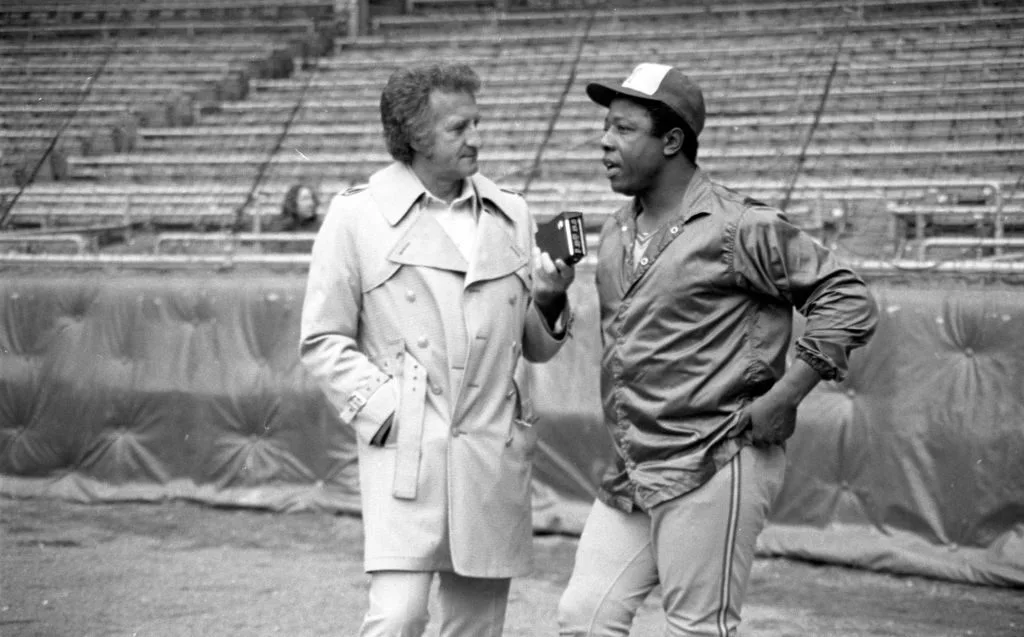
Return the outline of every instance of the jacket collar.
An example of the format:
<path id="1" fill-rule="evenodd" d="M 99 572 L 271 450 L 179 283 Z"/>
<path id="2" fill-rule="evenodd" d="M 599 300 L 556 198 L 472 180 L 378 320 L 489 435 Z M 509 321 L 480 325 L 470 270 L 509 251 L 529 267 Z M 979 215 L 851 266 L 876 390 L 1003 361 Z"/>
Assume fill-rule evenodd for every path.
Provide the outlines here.
<path id="1" fill-rule="evenodd" d="M 380 209 L 390 225 L 395 226 L 405 217 L 419 198 L 427 191 L 420 180 L 408 165 L 401 162 L 394 162 L 370 177 L 369 182 L 372 195 L 378 202 Z M 481 203 L 489 203 L 488 209 L 509 216 L 503 208 L 502 204 L 509 195 L 504 194 L 496 184 L 478 173 L 470 177 L 471 182 Z M 479 205 L 478 210 L 484 209 Z"/>
<path id="2" fill-rule="evenodd" d="M 670 244 L 684 233 L 686 224 L 693 218 L 711 214 L 717 209 L 714 204 L 712 185 L 710 180 L 704 172 L 697 168 L 691 178 L 683 197 L 674 214 L 656 233 L 645 250 L 639 264 L 633 264 L 633 244 L 636 237 L 636 218 L 640 211 L 639 199 L 635 198 L 620 209 L 614 217 L 621 229 L 621 239 L 622 263 L 620 272 L 623 294 L 627 294 L 653 265 L 655 261 Z"/>
<path id="3" fill-rule="evenodd" d="M 513 222 L 511 217 L 502 207 L 502 203 L 512 196 L 504 193 L 490 180 L 478 174 L 470 178 L 480 200 L 476 252 L 468 263 L 433 215 L 416 214 L 388 256 L 391 261 L 405 264 L 432 267 L 467 273 L 466 284 L 505 276 L 527 265 L 529 256 L 515 242 L 513 232 L 507 226 Z M 370 190 L 388 224 L 396 226 L 415 209 L 417 200 L 426 192 L 421 182 L 406 164 L 394 163 L 370 177 Z M 499 214 L 507 218 L 509 224 L 503 223 Z"/>
<path id="4" fill-rule="evenodd" d="M 684 224 L 688 222 L 697 215 L 714 213 L 714 208 L 712 194 L 712 184 L 706 172 L 698 167 L 694 171 L 683 198 L 678 208 L 676 217 Z M 620 225 L 635 226 L 636 215 L 640 212 L 639 201 L 635 196 L 632 201 L 623 206 L 616 215 L 616 219 Z"/>

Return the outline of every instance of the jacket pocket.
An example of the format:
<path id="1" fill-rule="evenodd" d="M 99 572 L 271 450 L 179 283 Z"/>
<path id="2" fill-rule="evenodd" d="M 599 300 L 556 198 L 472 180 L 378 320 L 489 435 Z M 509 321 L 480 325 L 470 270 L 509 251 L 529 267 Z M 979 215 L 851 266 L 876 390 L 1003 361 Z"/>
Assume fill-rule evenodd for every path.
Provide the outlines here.
<path id="1" fill-rule="evenodd" d="M 358 439 L 361 444 L 377 448 L 387 446 L 393 446 L 396 430 L 395 430 L 399 401 L 399 388 L 395 379 L 391 379 L 377 390 L 353 421 L 353 425 Z M 386 401 L 384 405 L 390 405 L 391 414 L 384 413 L 375 417 L 369 414 L 384 412 L 385 406 L 375 407 L 376 401 Z M 379 443 L 374 440 L 382 436 L 383 432 L 388 427 L 392 428 L 386 439 Z"/>
<path id="2" fill-rule="evenodd" d="M 538 434 L 534 426 L 537 420 L 525 375 L 520 371 L 524 366 L 521 360 L 517 367 L 517 372 L 513 380 L 510 392 L 513 403 L 513 411 L 505 443 L 506 447 L 510 447 L 520 441 L 524 456 L 530 456 L 537 444 Z"/>
<path id="3" fill-rule="evenodd" d="M 404 392 L 403 369 L 405 358 L 407 354 L 404 339 L 396 338 L 389 341 L 372 360 L 376 366 L 393 378 L 378 391 L 389 390 L 388 398 L 392 407 L 391 415 L 378 418 L 359 418 L 357 422 L 357 432 L 361 441 L 374 448 L 394 448 L 397 444 L 398 429 L 400 424 L 400 409 Z"/>

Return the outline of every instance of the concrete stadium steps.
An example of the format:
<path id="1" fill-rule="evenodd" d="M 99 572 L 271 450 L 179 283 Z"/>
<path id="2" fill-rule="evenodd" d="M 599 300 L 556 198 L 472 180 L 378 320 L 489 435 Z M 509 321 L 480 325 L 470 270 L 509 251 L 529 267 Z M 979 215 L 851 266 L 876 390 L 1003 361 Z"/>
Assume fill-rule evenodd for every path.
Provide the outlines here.
<path id="1" fill-rule="evenodd" d="M 65 101 L 72 101 L 88 90 L 88 100 L 103 100 L 115 95 L 124 102 L 131 96 L 153 96 L 163 88 L 166 98 L 183 94 L 200 103 L 242 98 L 248 90 L 247 82 L 254 77 L 281 77 L 290 73 L 293 67 L 292 48 L 289 43 L 262 36 L 252 38 L 243 46 L 225 46 L 214 41 L 208 48 L 203 39 L 187 41 L 159 39 L 151 48 L 141 43 L 134 48 L 116 41 L 103 51 L 87 48 L 79 54 L 73 41 L 64 43 L 63 49 L 28 43 L 20 47 L 7 45 L 0 49 L 0 63 L 8 69 L 3 78 L 4 93 L 27 94 L 35 92 L 52 100 L 63 94 Z"/>
<path id="2" fill-rule="evenodd" d="M 127 150 L 118 146 L 121 140 L 111 129 L 97 128 L 91 125 L 66 128 L 56 142 L 55 147 L 63 149 L 68 154 L 84 155 L 103 154 Z M 57 129 L 20 129 L 18 130 L 0 130 L 0 142 L 8 151 L 19 149 L 43 149 L 51 145 Z"/>
<path id="3" fill-rule="evenodd" d="M 846 84 L 882 84 L 898 82 L 924 84 L 933 81 L 954 82 L 985 80 L 1018 81 L 1024 68 L 1024 55 L 1018 52 L 986 58 L 950 59 L 923 58 L 904 60 L 840 60 L 835 71 L 835 82 Z M 685 59 L 657 58 L 687 69 L 688 74 L 708 91 L 713 91 L 715 87 L 758 86 L 792 87 L 812 79 L 824 80 L 831 74 L 832 58 L 824 55 L 819 58 L 790 63 L 779 63 L 770 58 L 742 59 L 733 58 L 731 63 L 719 67 L 691 64 Z M 570 69 L 564 66 L 552 66 L 549 73 L 542 67 L 537 69 L 526 67 L 522 74 L 507 74 L 499 68 L 495 70 L 485 69 L 479 71 L 484 81 L 483 90 L 489 95 L 521 94 L 532 88 L 556 89 L 563 86 Z M 350 97 L 378 97 L 390 71 L 385 69 L 370 73 L 364 70 L 350 71 L 324 71 L 309 83 L 311 91 L 343 87 Z M 579 81 L 621 79 L 639 62 L 650 59 L 650 55 L 632 53 L 590 64 L 582 60 L 574 72 Z M 263 83 L 263 87 L 278 88 Z"/>
<path id="4" fill-rule="evenodd" d="M 656 55 L 660 46 L 686 46 L 679 43 L 692 42 L 704 47 L 727 46 L 732 43 L 763 44 L 767 47 L 778 47 L 780 42 L 789 40 L 806 41 L 815 39 L 823 44 L 837 45 L 840 41 L 875 40 L 880 43 L 900 38 L 910 42 L 948 37 L 949 32 L 961 37 L 980 32 L 991 35 L 992 40 L 1012 38 L 1012 33 L 1024 23 L 1024 12 L 1008 11 L 1004 13 L 981 14 L 977 12 L 935 18 L 849 23 L 835 15 L 817 22 L 798 19 L 780 24 L 746 22 L 710 26 L 699 21 L 685 25 L 670 18 L 642 26 L 632 25 L 611 31 L 596 25 L 588 34 L 581 22 L 569 28 L 544 25 L 533 28 L 502 29 L 500 41 L 507 47 L 519 46 L 523 48 L 560 43 L 569 47 L 586 35 L 590 42 L 607 42 L 609 51 L 628 50 L 630 42 L 634 51 Z M 384 51 L 390 48 L 400 51 L 413 47 L 443 49 L 458 57 L 458 50 L 469 52 L 497 39 L 494 29 L 459 27 L 450 24 L 421 34 L 395 34 L 373 37 L 363 37 L 339 44 Z"/>
<path id="5" fill-rule="evenodd" d="M 103 38 L 125 37 L 216 36 L 226 33 L 233 34 L 259 33 L 286 36 L 304 35 L 311 38 L 316 37 L 316 25 L 312 19 L 301 18 L 273 21 L 236 19 L 219 21 L 191 20 L 168 20 L 137 22 L 53 23 L 37 25 L 25 25 L 3 26 L 0 31 L 8 39 L 34 39 L 39 38 L 58 39 L 70 37 Z"/>
<path id="6" fill-rule="evenodd" d="M 813 114 L 796 115 L 717 117 L 708 122 L 701 144 L 706 148 L 727 148 L 762 143 L 790 144 L 802 141 L 813 128 L 815 143 L 869 143 L 882 138 L 892 144 L 913 144 L 941 140 L 964 144 L 982 144 L 988 140 L 1010 142 L 1024 140 L 1024 109 L 1010 110 L 937 112 L 907 114 L 895 113 L 875 113 L 825 114 L 816 121 Z M 212 125 L 166 128 L 139 128 L 135 151 L 148 154 L 189 150 L 202 151 L 271 151 L 284 131 L 284 125 L 263 125 L 242 126 Z M 547 148 L 598 147 L 602 128 L 596 108 L 590 117 L 561 117 L 548 136 L 549 121 L 546 117 L 507 119 L 485 118 L 481 125 L 485 158 L 493 148 L 499 151 L 537 149 L 547 137 Z M 359 153 L 381 152 L 384 147 L 379 125 L 368 112 L 366 120 L 351 124 L 299 124 L 289 127 L 282 141 L 282 151 L 306 154 L 347 151 Z"/>
<path id="7" fill-rule="evenodd" d="M 66 122 L 80 126 L 112 126 L 130 118 L 138 125 L 151 126 L 181 126 L 190 124 L 194 121 L 196 113 L 195 103 L 185 95 L 167 96 L 128 97 L 107 101 L 87 100 L 79 104 L 50 105 L 43 103 L 11 105 L 2 106 L 6 116 L 6 121 L 19 129 L 43 129 L 56 131 Z"/>
<path id="8" fill-rule="evenodd" d="M 93 54 L 81 59 L 77 56 L 44 55 L 26 56 L 0 52 L 0 58 L 7 67 L 10 75 L 20 74 L 30 76 L 52 74 L 68 75 L 73 74 L 90 75 L 99 71 L 103 73 L 123 76 L 153 73 L 221 72 L 233 70 L 249 70 L 269 65 L 268 56 L 274 51 L 269 46 L 261 50 L 223 52 L 198 50 L 169 53 L 115 53 L 108 58 L 105 54 Z M 269 70 L 254 74 L 272 76 Z"/>
<path id="9" fill-rule="evenodd" d="M 179 185 L 163 184 L 135 184 L 127 182 L 106 181 L 101 185 L 82 183 L 32 184 L 21 193 L 10 213 L 11 224 L 17 227 L 58 227 L 103 222 L 124 223 L 143 223 L 157 228 L 188 226 L 227 227 L 234 223 L 249 194 L 251 183 L 194 182 Z M 256 215 L 268 219 L 278 216 L 284 196 L 292 182 L 267 181 L 260 184 L 242 215 L 243 226 L 250 227 Z M 351 182 L 333 180 L 310 184 L 318 190 L 321 201 L 326 204 L 333 195 L 349 186 Z M 9 187 L 0 189 L 0 197 L 13 197 L 19 190 Z"/>
<path id="10" fill-rule="evenodd" d="M 827 113 L 834 109 L 836 115 L 879 112 L 912 115 L 924 111 L 978 111 L 993 106 L 1001 110 L 1010 107 L 1020 85 L 998 85 L 994 83 L 982 83 L 963 87 L 952 86 L 947 90 L 918 86 L 864 87 L 839 88 L 829 93 Z M 821 105 L 821 89 L 803 88 L 790 90 L 737 90 L 732 98 L 707 93 L 708 126 L 717 118 L 764 115 L 768 118 L 813 113 Z M 318 96 L 306 98 L 295 122 L 313 125 L 376 123 L 379 118 L 378 105 L 360 100 L 335 100 Z M 241 124 L 284 123 L 297 102 L 276 101 L 272 102 L 248 102 L 223 105 L 221 114 L 202 118 L 207 123 Z M 529 96 L 518 99 L 507 99 L 482 94 L 478 101 L 483 119 L 507 119 L 511 108 L 519 119 L 529 121 L 553 116 L 559 103 L 555 100 L 539 99 Z M 583 85 L 570 90 L 559 110 L 559 117 L 567 120 L 603 118 L 604 111 L 585 96 Z"/>
<path id="11" fill-rule="evenodd" d="M 988 59 L 1006 52 L 1017 53 L 1019 48 L 1003 29 L 991 28 L 948 32 L 920 38 L 897 34 L 891 38 L 866 37 L 842 39 L 824 39 L 818 33 L 787 38 L 748 36 L 707 40 L 681 39 L 673 34 L 664 34 L 638 47 L 633 32 L 617 38 L 598 38 L 598 44 L 587 44 L 579 54 L 581 62 L 588 63 L 608 58 L 609 54 L 643 54 L 665 58 L 679 57 L 701 63 L 701 69 L 711 65 L 727 66 L 734 59 L 769 59 L 777 63 L 785 61 L 801 62 L 821 56 L 831 59 L 838 52 L 840 61 L 851 57 L 881 62 L 929 58 L 966 59 L 977 58 Z M 532 45 L 515 44 L 493 39 L 463 47 L 443 48 L 443 44 L 428 46 L 397 42 L 383 50 L 363 45 L 360 40 L 347 41 L 340 56 L 318 60 L 317 69 L 333 72 L 358 71 L 385 71 L 415 63 L 429 56 L 468 63 L 479 69 L 526 67 L 539 70 L 545 66 L 564 66 L 576 53 L 576 43 L 571 42 L 571 34 L 565 34 L 564 43 Z"/>
<path id="12" fill-rule="evenodd" d="M 869 144 L 812 144 L 802 154 L 800 144 L 795 141 L 787 145 L 755 146 L 740 146 L 733 148 L 701 148 L 699 162 L 714 171 L 758 177 L 794 173 L 799 165 L 801 173 L 810 177 L 847 176 L 879 177 L 897 175 L 928 177 L 939 175 L 959 177 L 1014 173 L 1018 154 L 1024 151 L 1024 142 L 970 144 L 946 143 L 891 144 L 884 142 Z M 559 178 L 585 178 L 603 170 L 599 165 L 600 156 L 598 151 L 552 149 L 544 154 L 543 171 Z"/>
<path id="13" fill-rule="evenodd" d="M 872 112 L 907 113 L 936 110 L 981 110 L 992 107 L 1014 108 L 1024 82 L 973 81 L 943 86 L 912 84 L 892 84 L 832 87 L 829 92 L 827 112 L 834 108 L 838 113 Z M 824 77 L 819 82 L 798 88 L 780 88 L 774 83 L 762 88 L 717 88 L 712 84 L 705 90 L 710 126 L 717 117 L 747 115 L 751 116 L 812 113 L 819 107 L 824 86 Z M 306 95 L 299 119 L 305 123 L 326 125 L 345 122 L 354 125 L 379 121 L 379 94 L 353 95 L 350 89 L 332 84 L 331 88 L 318 89 Z M 507 119 L 508 108 L 514 108 L 517 118 L 531 119 L 552 115 L 560 89 L 550 88 L 541 94 L 539 89 L 526 88 L 518 94 L 506 96 L 494 94 L 486 85 L 477 99 L 484 117 Z M 256 124 L 284 120 L 298 102 L 299 87 L 290 95 L 283 88 L 273 97 L 264 97 L 258 92 L 249 101 L 223 105 L 223 114 L 214 114 L 204 118 L 205 123 L 242 123 L 251 119 Z M 578 80 L 567 94 L 559 116 L 568 119 L 602 117 L 602 110 L 587 98 L 584 91 L 585 83 Z"/>
<path id="14" fill-rule="evenodd" d="M 262 0 L 139 0 L 134 2 L 122 0 L 80 0 L 46 1 L 8 0 L 0 10 L 0 19 L 5 24 L 44 24 L 49 21 L 58 22 L 144 21 L 164 18 L 207 17 L 261 18 L 273 20 L 297 15 L 327 19 L 333 15 L 334 4 L 333 0 L 277 0 L 269 4 Z"/>
<path id="15" fill-rule="evenodd" d="M 224 35 L 231 37 L 243 35 L 283 35 L 314 34 L 318 28 L 327 28 L 330 37 L 344 33 L 347 27 L 348 12 L 336 11 L 337 3 L 332 0 L 281 0 L 270 4 L 261 0 L 96 0 L 84 3 L 71 0 L 31 2 L 27 0 L 11 0 L 0 5 L 0 26 L 6 39 L 36 40 L 74 36 L 109 37 Z"/>
<path id="16" fill-rule="evenodd" d="M 1019 84 L 1024 68 L 1024 56 L 1018 55 L 997 60 L 921 60 L 914 62 L 867 64 L 854 62 L 839 66 L 832 81 L 832 90 L 858 92 L 859 87 L 886 94 L 910 87 L 930 87 L 959 91 L 958 84 L 975 85 L 983 83 L 992 89 L 996 83 Z M 731 99 L 734 93 L 773 92 L 779 98 L 786 89 L 805 95 L 821 95 L 830 70 L 830 62 L 796 67 L 781 65 L 744 64 L 743 70 L 706 71 L 698 69 L 690 74 L 704 87 L 707 101 L 712 102 L 720 95 L 722 100 Z M 384 75 L 355 74 L 351 77 L 325 73 L 309 80 L 305 103 L 312 108 L 322 101 L 330 101 L 335 105 L 376 105 L 385 79 Z M 534 75 L 530 79 L 483 75 L 484 83 L 479 100 L 480 104 L 546 100 L 561 95 L 567 76 Z M 254 82 L 254 96 L 260 98 L 236 107 L 242 109 L 282 110 L 294 105 L 303 84 L 292 82 Z M 603 71 L 581 68 L 576 71 L 576 90 L 569 93 L 569 99 L 582 99 L 583 86 L 589 81 L 623 77 L 632 67 L 632 62 L 620 61 Z"/>
<path id="17" fill-rule="evenodd" d="M 653 40 L 641 48 L 627 38 L 620 41 L 589 40 L 578 54 L 573 46 L 552 53 L 538 54 L 531 46 L 507 47 L 499 54 L 464 55 L 461 51 L 431 53 L 429 49 L 403 50 L 399 44 L 395 55 L 384 60 L 357 48 L 349 48 L 347 57 L 322 60 L 319 69 L 339 75 L 370 71 L 389 71 L 404 65 L 413 64 L 424 55 L 445 55 L 447 59 L 463 61 L 486 73 L 494 69 L 504 72 L 525 69 L 540 76 L 546 68 L 563 74 L 570 59 L 583 68 L 616 70 L 633 65 L 631 60 L 656 58 L 668 61 L 677 60 L 691 72 L 713 73 L 717 71 L 746 72 L 746 68 L 736 68 L 736 62 L 740 60 L 755 66 L 793 64 L 803 65 L 815 61 L 848 63 L 852 60 L 879 65 L 919 62 L 999 61 L 1009 55 L 1019 55 L 1019 49 L 1003 32 L 994 30 L 987 38 L 973 31 L 962 35 L 944 36 L 938 39 L 879 42 L 870 38 L 833 41 L 811 38 L 782 46 L 769 38 L 760 43 L 746 38 L 714 44 L 680 42 L 667 36 L 662 40 Z"/>
<path id="18" fill-rule="evenodd" d="M 21 149 L 0 154 L 0 186 L 22 186 L 35 180 L 42 181 L 47 181 L 66 177 L 68 171 L 66 154 L 58 150 L 47 153 L 41 149 Z"/>
<path id="19" fill-rule="evenodd" d="M 113 50 L 121 54 L 139 54 L 192 55 L 201 51 L 215 54 L 224 53 L 235 55 L 261 55 L 269 47 L 297 55 L 302 52 L 300 41 L 280 38 L 258 33 L 251 33 L 243 35 L 226 33 L 214 38 L 196 38 L 157 36 L 145 38 L 128 38 L 112 40 L 77 39 L 70 42 L 66 39 L 17 41 L 7 40 L 0 42 L 0 56 L 25 56 L 63 54 L 72 54 L 77 58 L 88 55 L 105 55 Z"/>
<path id="20" fill-rule="evenodd" d="M 412 37 L 429 37 L 439 31 L 508 31 L 529 32 L 535 36 L 551 29 L 562 29 L 567 25 L 580 28 L 593 17 L 592 31 L 601 34 L 628 31 L 641 31 L 646 25 L 659 24 L 667 31 L 669 23 L 681 25 L 680 35 L 688 35 L 700 25 L 711 30 L 732 32 L 767 28 L 784 32 L 807 29 L 823 31 L 868 29 L 902 23 L 907 29 L 955 20 L 958 24 L 987 22 L 988 18 L 1020 8 L 1014 0 L 995 0 L 979 11 L 979 4 L 973 0 L 930 0 L 910 1 L 870 0 L 859 2 L 854 10 L 843 0 L 806 0 L 801 2 L 765 2 L 697 4 L 676 4 L 659 7 L 632 7 L 628 10 L 596 7 L 590 10 L 519 12 L 472 14 L 449 12 L 432 16 L 381 16 L 373 21 L 374 28 L 383 38 Z"/>
<path id="21" fill-rule="evenodd" d="M 249 201 L 249 209 L 275 214 L 286 185 L 300 180 L 318 183 L 358 183 L 389 162 L 380 134 L 379 93 L 392 68 L 429 59 L 465 60 L 481 74 L 482 171 L 514 190 L 529 185 L 528 200 L 540 216 L 568 207 L 613 210 L 622 199 L 607 188 L 599 146 L 604 110 L 590 102 L 583 89 L 592 80 L 621 80 L 637 62 L 658 59 L 684 68 L 704 86 L 709 121 L 701 138 L 700 165 L 728 185 L 775 184 L 750 193 L 779 203 L 783 187 L 797 180 L 788 200 L 791 213 L 810 227 L 820 226 L 826 207 L 842 203 L 856 220 L 858 232 L 883 238 L 891 221 L 877 192 L 825 195 L 822 184 L 857 178 L 953 179 L 971 175 L 1017 177 L 1016 159 L 1024 151 L 1023 126 L 1024 57 L 1017 42 L 1024 33 L 1024 9 L 1011 3 L 980 6 L 975 0 L 904 0 L 893 10 L 880 0 L 867 0 L 850 13 L 839 0 L 789 0 L 772 3 L 714 3 L 695 15 L 686 4 L 603 13 L 593 22 L 588 41 L 580 48 L 587 11 L 489 16 L 485 19 L 449 19 L 440 24 L 403 25 L 374 36 L 340 40 L 338 54 L 303 67 L 291 77 L 248 77 L 244 99 L 216 100 L 217 108 L 202 109 L 191 127 L 152 122 L 137 127 L 132 152 L 68 158 L 66 185 L 113 184 L 128 188 L 207 188 L 218 183 L 246 189 L 256 180 L 282 188 Z M 131 84 L 181 85 L 192 81 L 158 69 L 183 53 L 174 43 L 137 49 L 137 59 L 152 67 L 98 90 L 107 75 L 98 79 L 90 106 L 130 104 Z M 14 53 L 5 42 L 0 54 L 31 70 L 37 86 L 69 86 L 86 71 L 72 59 L 70 78 L 47 67 L 45 51 Z M 227 43 L 188 71 L 203 74 L 238 50 Z M 30 111 L 30 93 L 16 86 L 0 104 Z M 25 117 L 40 131 L 52 130 L 55 119 Z M 104 50 L 98 46 L 82 53 L 93 64 Z M 55 111 L 76 102 L 54 98 Z M 154 195 L 146 203 L 155 211 L 160 205 Z M 114 203 L 91 203 L 93 210 Z"/>
<path id="22" fill-rule="evenodd" d="M 24 157 L 12 157 L 12 148 L 0 172 L 0 181 L 21 183 L 29 166 L 37 164 L 32 154 L 53 145 L 52 169 L 37 174 L 39 179 L 64 177 L 64 156 L 97 154 L 131 150 L 137 126 L 180 126 L 193 123 L 197 115 L 223 99 L 239 99 L 247 93 L 250 76 L 278 77 L 292 69 L 292 50 L 288 44 L 265 35 L 251 37 L 247 42 L 215 39 L 207 49 L 203 39 L 162 39 L 148 44 L 143 40 L 130 45 L 107 41 L 101 49 L 93 41 L 81 51 L 75 49 L 76 40 L 64 41 L 61 46 L 31 42 L 15 44 L 6 40 L 0 48 L 0 63 L 5 67 L 0 104 L 5 131 L 18 134 L 0 136 L 9 147 L 32 151 Z"/>
<path id="23" fill-rule="evenodd" d="M 897 174 L 913 175 L 927 169 L 928 175 L 975 176 L 986 173 L 1011 172 L 1024 148 L 1024 141 L 975 143 L 937 142 L 896 144 L 883 142 L 861 143 L 812 144 L 804 150 L 795 139 L 793 143 L 767 146 L 708 147 L 701 152 L 701 163 L 715 169 L 754 175 L 789 174 L 798 168 L 808 176 L 846 175 L 877 176 Z M 371 172 L 389 163 L 390 159 L 384 152 L 300 152 L 287 147 L 268 160 L 266 153 L 181 154 L 173 155 L 164 153 L 153 155 L 130 153 L 100 157 L 69 157 L 68 166 L 71 178 L 185 182 L 192 179 L 252 179 L 266 162 L 279 175 L 288 175 L 298 179 L 304 174 L 323 176 L 333 174 L 354 181 L 366 178 Z M 600 170 L 600 151 L 596 146 L 589 149 L 548 149 L 542 156 L 540 174 L 562 178 L 593 178 Z M 537 154 L 533 149 L 519 150 L 493 150 L 481 154 L 481 169 L 500 178 L 527 174 Z"/>
<path id="24" fill-rule="evenodd" d="M 97 91 L 91 90 L 83 97 L 78 91 L 71 91 L 64 87 L 51 88 L 38 86 L 34 89 L 29 87 L 6 84 L 0 86 L 0 109 L 6 110 L 11 107 L 31 106 L 53 108 L 73 108 L 79 104 L 117 105 L 124 104 L 165 102 L 169 99 L 183 99 L 191 101 L 194 96 L 199 93 L 200 89 L 183 84 L 148 86 L 141 86 L 136 90 L 109 90 Z"/>

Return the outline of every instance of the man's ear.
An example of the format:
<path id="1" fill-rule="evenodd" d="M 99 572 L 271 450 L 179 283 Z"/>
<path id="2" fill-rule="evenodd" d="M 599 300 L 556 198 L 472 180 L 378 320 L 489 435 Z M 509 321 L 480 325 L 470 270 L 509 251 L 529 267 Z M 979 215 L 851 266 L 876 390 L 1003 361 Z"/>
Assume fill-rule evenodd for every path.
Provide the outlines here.
<path id="1" fill-rule="evenodd" d="M 412 135 L 410 138 L 409 143 L 411 147 L 416 154 L 425 154 L 429 149 L 428 140 L 426 137 L 419 135 Z"/>
<path id="2" fill-rule="evenodd" d="M 681 128 L 676 127 L 670 130 L 663 135 L 663 154 L 667 157 L 675 155 L 681 152 L 685 138 L 685 134 Z"/>

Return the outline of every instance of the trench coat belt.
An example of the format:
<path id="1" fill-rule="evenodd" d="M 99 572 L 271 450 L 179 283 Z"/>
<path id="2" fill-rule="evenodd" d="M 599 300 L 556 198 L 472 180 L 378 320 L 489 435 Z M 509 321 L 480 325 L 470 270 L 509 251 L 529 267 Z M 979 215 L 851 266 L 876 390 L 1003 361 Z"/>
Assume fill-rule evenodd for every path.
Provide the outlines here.
<path id="1" fill-rule="evenodd" d="M 402 387 L 397 414 L 398 433 L 393 490 L 393 497 L 412 500 L 416 498 L 421 451 L 425 405 L 426 379 L 426 371 L 414 357 L 407 354 L 404 357 Z"/>

